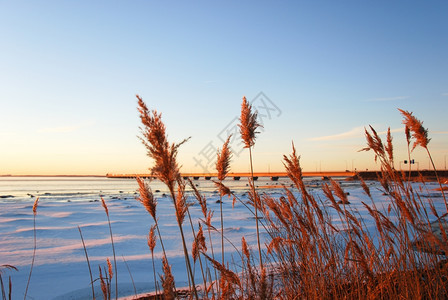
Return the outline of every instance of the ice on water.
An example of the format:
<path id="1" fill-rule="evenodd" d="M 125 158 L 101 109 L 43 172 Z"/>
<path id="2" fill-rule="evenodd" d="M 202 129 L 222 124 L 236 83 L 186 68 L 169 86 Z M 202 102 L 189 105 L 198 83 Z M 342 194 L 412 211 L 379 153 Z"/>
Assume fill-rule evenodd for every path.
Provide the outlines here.
<path id="1" fill-rule="evenodd" d="M 154 290 L 153 274 L 150 251 L 147 245 L 147 235 L 153 220 L 136 198 L 137 183 L 131 179 L 85 178 L 14 178 L 0 178 L 0 196 L 6 195 L 10 196 L 0 198 L 0 265 L 7 264 L 16 266 L 20 271 L 7 271 L 3 275 L 12 277 L 14 299 L 23 297 L 33 252 L 33 218 L 32 207 L 35 197 L 40 197 L 36 220 L 37 252 L 28 295 L 34 299 L 83 299 L 91 297 L 90 279 L 88 268 L 78 228 L 82 231 L 95 279 L 98 277 L 98 266 L 106 266 L 106 258 L 113 258 L 107 218 L 99 198 L 104 198 L 108 206 L 118 262 L 118 276 L 120 296 L 130 295 L 134 293 L 128 269 L 129 268 L 139 293 Z M 180 237 L 171 200 L 166 189 L 160 182 L 154 181 L 150 184 L 158 201 L 157 214 L 169 261 L 178 286 L 188 286 Z M 241 248 L 241 237 L 244 236 L 247 242 L 255 249 L 256 241 L 254 216 L 239 202 L 232 205 L 233 199 L 225 196 L 223 200 L 224 228 L 225 235 L 237 248 Z M 342 182 L 343 189 L 349 193 L 350 208 L 358 211 L 358 216 L 366 223 L 367 227 L 374 228 L 374 224 L 362 202 L 370 203 L 370 199 L 364 193 L 358 182 Z M 220 229 L 218 195 L 212 182 L 202 179 L 194 182 L 206 197 L 209 209 L 214 210 L 213 226 Z M 239 181 L 229 180 L 225 182 L 243 201 L 248 201 L 247 180 Z M 377 207 L 387 209 L 389 198 L 381 193 L 378 183 L 369 182 Z M 326 205 L 324 196 L 319 188 L 320 180 L 310 179 L 312 193 Z M 200 207 L 197 203 L 190 208 L 190 213 L 197 231 L 197 224 L 202 215 Z M 230 243 L 226 242 L 225 253 L 227 261 L 238 260 L 236 252 Z M 215 255 L 221 257 L 220 237 L 218 232 L 212 233 Z M 260 192 L 269 194 L 274 197 L 279 197 L 283 194 L 281 189 L 262 188 Z M 157 273 L 161 273 L 161 252 L 159 244 L 156 248 L 156 263 Z M 189 224 L 187 220 L 184 224 L 188 247 L 191 247 L 192 236 Z M 266 178 L 257 180 L 256 185 L 267 187 L 274 184 Z M 437 210 L 444 211 L 443 201 L 435 201 Z M 288 180 L 282 180 L 277 184 L 292 185 Z M 338 225 L 338 216 L 334 214 L 334 223 Z M 187 200 L 196 202 L 192 194 Z M 432 183 L 428 183 L 427 189 L 433 189 Z M 196 274 L 201 274 L 197 265 Z"/>

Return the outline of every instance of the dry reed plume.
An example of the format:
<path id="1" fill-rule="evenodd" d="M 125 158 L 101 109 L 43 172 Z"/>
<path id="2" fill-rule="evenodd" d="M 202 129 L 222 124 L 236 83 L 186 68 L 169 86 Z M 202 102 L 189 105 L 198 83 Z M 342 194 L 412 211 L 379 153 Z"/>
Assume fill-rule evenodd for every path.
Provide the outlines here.
<path id="1" fill-rule="evenodd" d="M 245 149 L 254 146 L 257 132 L 257 128 L 262 126 L 257 122 L 257 115 L 258 115 L 256 111 L 252 111 L 252 105 L 247 102 L 246 97 L 243 97 L 243 101 L 241 106 L 241 110 L 240 123 L 239 125 L 241 137 L 245 145 Z"/>
<path id="2" fill-rule="evenodd" d="M 219 181 L 223 181 L 226 177 L 230 170 L 230 162 L 232 154 L 229 147 L 230 137 L 231 139 L 232 135 L 230 135 L 225 142 L 221 150 L 218 149 L 216 167 L 218 175 L 217 176 Z"/>
<path id="3" fill-rule="evenodd" d="M 153 218 L 155 221 L 156 219 L 156 213 L 157 201 L 154 196 L 149 185 L 144 180 L 139 177 L 136 177 L 136 180 L 139 186 L 139 190 L 140 198 L 137 199 L 143 204 L 143 205 L 148 212 Z"/>
<path id="4" fill-rule="evenodd" d="M 99 270 L 99 276 L 100 284 L 103 295 L 103 299 L 106 300 L 110 300 L 111 298 L 111 284 L 113 276 L 112 265 L 108 257 L 106 260 L 107 265 L 107 269 L 105 266 L 103 271 L 102 271 L 101 266 L 98 266 Z M 103 276 L 103 272 L 104 270 L 104 274 Z"/>
<path id="5" fill-rule="evenodd" d="M 417 144 L 426 149 L 431 139 L 429 138 L 428 137 L 428 131 L 427 129 L 423 127 L 423 122 L 418 120 L 415 116 L 412 115 L 412 112 L 410 112 L 400 109 L 398 109 L 404 118 L 403 123 L 408 129 L 412 134 L 412 136 L 415 140 L 412 150 L 416 148 Z"/>
<path id="6" fill-rule="evenodd" d="M 174 186 L 179 178 L 179 167 L 176 159 L 178 152 L 178 148 L 189 139 L 187 139 L 177 144 L 170 144 L 167 139 L 165 126 L 161 118 L 161 114 L 159 114 L 154 110 L 150 112 L 141 97 L 137 95 L 138 103 L 138 109 L 143 127 L 141 129 L 142 137 L 139 138 L 146 147 L 148 156 L 154 160 L 155 165 L 151 169 L 152 174 L 156 176 L 160 180 L 167 185 L 170 191 L 174 191 Z"/>

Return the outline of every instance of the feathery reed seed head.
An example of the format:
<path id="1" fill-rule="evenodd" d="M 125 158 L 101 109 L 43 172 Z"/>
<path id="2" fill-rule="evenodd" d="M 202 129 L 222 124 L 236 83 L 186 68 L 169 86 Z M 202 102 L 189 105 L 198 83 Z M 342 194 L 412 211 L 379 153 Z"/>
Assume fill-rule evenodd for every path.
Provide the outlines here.
<path id="1" fill-rule="evenodd" d="M 108 290 L 102 274 L 102 271 L 100 266 L 98 266 L 99 268 L 99 272 L 101 285 L 101 289 L 103 293 L 104 299 L 107 299 Z"/>
<path id="2" fill-rule="evenodd" d="M 138 109 L 143 127 L 141 128 L 142 137 L 139 138 L 146 147 L 148 156 L 154 159 L 155 165 L 150 171 L 169 187 L 170 191 L 173 191 L 176 180 L 180 177 L 179 168 L 177 161 L 178 148 L 189 139 L 184 139 L 181 143 L 175 144 L 169 144 L 167 137 L 164 123 L 162 122 L 161 115 L 154 110 L 150 112 L 146 105 L 143 101 L 141 97 L 137 95 L 138 103 Z"/>
<path id="3" fill-rule="evenodd" d="M 207 250 L 206 244 L 205 242 L 205 238 L 203 234 L 203 230 L 201 225 L 199 223 L 199 229 L 193 242 L 192 249 L 192 255 L 195 262 L 196 262 L 199 257 L 199 255 L 202 251 L 204 254 Z"/>
<path id="4" fill-rule="evenodd" d="M 392 138 L 390 130 L 390 128 L 389 126 L 387 133 L 387 143 L 385 147 L 385 149 L 388 155 L 389 160 L 392 164 L 393 166 L 393 149 Z"/>
<path id="5" fill-rule="evenodd" d="M 112 265 L 108 257 L 107 259 L 108 271 L 109 275 L 109 279 L 112 279 L 113 275 Z"/>
<path id="6" fill-rule="evenodd" d="M 156 211 L 157 201 L 154 196 L 150 187 L 144 180 L 137 176 L 136 180 L 139 186 L 139 190 L 140 196 L 138 199 L 143 205 L 149 213 L 155 220 L 156 218 Z"/>
<path id="7" fill-rule="evenodd" d="M 412 112 L 409 112 L 404 110 L 398 109 L 404 118 L 403 123 L 410 132 L 412 132 L 412 137 L 416 139 L 415 140 L 412 150 L 416 148 L 417 144 L 426 149 L 428 144 L 431 140 L 428 136 L 428 131 L 427 129 L 423 127 L 423 122 L 419 120 L 414 116 L 413 117 Z"/>
<path id="8" fill-rule="evenodd" d="M 250 257 L 250 253 L 247 242 L 246 241 L 243 235 L 242 240 L 242 249 L 243 253 L 249 261 Z"/>
<path id="9" fill-rule="evenodd" d="M 184 223 L 183 222 L 188 208 L 186 200 L 185 191 L 185 185 L 181 184 L 178 187 L 178 189 L 175 202 L 176 211 L 176 215 L 180 224 Z"/>
<path id="10" fill-rule="evenodd" d="M 38 214 L 37 213 L 37 210 L 39 198 L 38 196 L 34 202 L 32 210 L 34 215 Z"/>
<path id="11" fill-rule="evenodd" d="M 101 199 L 102 205 L 105 210 L 107 216 L 109 216 L 109 213 L 108 208 L 105 201 L 103 197 L 101 197 Z"/>
<path id="12" fill-rule="evenodd" d="M 155 233 L 155 225 L 154 225 L 150 227 L 150 229 L 147 240 L 148 246 L 151 252 L 153 253 L 156 245 L 156 241 L 157 239 Z"/>
<path id="13" fill-rule="evenodd" d="M 230 161 L 232 154 L 229 147 L 229 142 L 232 135 L 230 135 L 225 142 L 221 151 L 218 148 L 217 157 L 216 167 L 218 174 L 218 180 L 222 181 L 223 180 L 224 180 L 228 173 L 230 168 Z"/>
<path id="14" fill-rule="evenodd" d="M 257 112 L 252 112 L 252 105 L 247 102 L 246 97 L 243 97 L 243 101 L 241 107 L 241 111 L 240 122 L 239 126 L 242 139 L 245 145 L 245 148 L 249 148 L 253 146 L 255 142 L 257 131 L 256 131 L 258 127 L 262 127 L 257 121 Z"/>
<path id="15" fill-rule="evenodd" d="M 217 187 L 219 191 L 221 196 L 225 196 L 226 195 L 230 197 L 231 195 L 231 190 L 221 182 L 215 181 L 213 181 L 216 186 Z"/>

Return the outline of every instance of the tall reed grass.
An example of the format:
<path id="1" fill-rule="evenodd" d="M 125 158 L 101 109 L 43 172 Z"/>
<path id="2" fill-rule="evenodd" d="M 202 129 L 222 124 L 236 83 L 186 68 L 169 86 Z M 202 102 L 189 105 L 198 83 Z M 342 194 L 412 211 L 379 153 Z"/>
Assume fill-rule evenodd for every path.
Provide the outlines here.
<path id="1" fill-rule="evenodd" d="M 448 296 L 448 265 L 446 260 L 447 244 L 446 223 L 436 210 L 432 199 L 423 197 L 413 189 L 406 174 L 394 169 L 394 152 L 391 133 L 388 129 L 385 143 L 372 126 L 365 130 L 367 145 L 362 151 L 372 151 L 380 167 L 378 178 L 384 193 L 389 198 L 390 204 L 386 210 L 377 206 L 368 185 L 359 174 L 356 179 L 371 203 L 361 202 L 376 225 L 373 231 L 351 206 L 346 193 L 339 182 L 332 179 L 322 186 L 323 196 L 316 196 L 304 183 L 300 159 L 293 144 L 291 154 L 282 158 L 286 172 L 293 183 L 293 187 L 283 187 L 283 196 L 276 198 L 264 193 L 260 194 L 255 188 L 253 178 L 249 180 L 249 203 L 254 209 L 247 208 L 255 215 L 256 222 L 258 259 L 255 258 L 243 235 L 241 242 L 241 248 L 237 250 L 242 262 L 237 264 L 226 262 L 223 255 L 218 262 L 214 254 L 211 232 L 217 229 L 212 226 L 213 211 L 209 210 L 204 196 L 190 183 L 194 195 L 200 206 L 204 217 L 201 221 L 208 230 L 208 237 L 203 235 L 201 226 L 193 242 L 192 255 L 195 261 L 202 255 L 209 261 L 220 276 L 212 280 L 210 275 L 204 282 L 205 289 L 201 298 L 244 299 L 350 299 L 358 298 L 385 299 L 404 297 L 410 299 L 421 299 L 444 298 Z M 240 122 L 240 133 L 249 152 L 252 173 L 252 152 L 258 127 L 257 114 L 243 97 Z M 411 113 L 400 110 L 404 118 L 409 154 L 417 145 L 425 148 L 430 158 L 428 132 Z M 217 156 L 218 179 L 215 183 L 221 195 L 236 195 L 222 183 L 230 166 L 230 152 L 226 152 L 230 136 Z M 161 180 L 170 184 L 169 174 L 180 174 L 176 162 L 171 161 L 171 171 L 164 171 Z M 221 197 L 220 216 L 222 254 L 224 251 L 224 220 Z M 265 228 L 269 238 L 264 241 L 267 249 L 262 250 L 259 223 Z M 166 277 L 162 281 L 163 287 L 173 279 Z M 176 215 L 183 208 L 175 202 Z M 334 224 L 334 214 L 341 220 L 339 224 Z M 155 174 L 162 169 L 156 161 Z M 164 260 L 164 271 L 170 274 L 168 266 Z M 171 145 L 172 151 L 176 154 L 178 145 Z M 176 199 L 185 198 L 183 189 Z M 413 137 L 416 141 L 411 149 L 410 142 Z M 167 289 L 167 299 L 174 295 Z M 140 110 L 144 106 L 139 98 Z M 434 228 L 439 228 L 436 234 Z"/>

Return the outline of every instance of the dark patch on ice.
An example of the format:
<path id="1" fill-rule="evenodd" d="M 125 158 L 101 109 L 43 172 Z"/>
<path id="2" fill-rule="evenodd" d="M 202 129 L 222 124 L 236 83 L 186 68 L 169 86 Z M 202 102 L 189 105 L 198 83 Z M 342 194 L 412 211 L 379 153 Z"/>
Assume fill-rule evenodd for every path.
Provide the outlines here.
<path id="1" fill-rule="evenodd" d="M 53 300 L 75 300 L 92 299 L 92 291 L 91 287 L 75 290 L 65 294 L 54 297 Z M 118 297 L 133 296 L 135 292 L 132 283 L 118 283 Z M 147 282 L 136 282 L 135 287 L 138 294 L 147 293 L 155 290 L 153 283 Z M 94 285 L 95 295 L 95 299 L 102 299 L 103 297 L 100 285 Z M 111 295 L 111 299 L 115 299 L 115 288 L 112 288 Z M 175 283 L 178 285 L 178 282 Z"/>
<path id="2" fill-rule="evenodd" d="M 3 217 L 10 217 L 14 218 L 21 217 L 29 217 L 29 214 L 19 213 L 7 213 L 0 215 Z"/>
<path id="3" fill-rule="evenodd" d="M 228 233 L 231 232 L 240 232 L 244 230 L 245 229 L 243 229 L 240 227 L 228 227 L 230 228 L 225 228 L 225 230 L 224 231 Z"/>
<path id="4" fill-rule="evenodd" d="M 437 198 L 442 197 L 442 193 L 428 193 L 426 194 L 420 194 L 421 197 L 430 198 Z"/>

